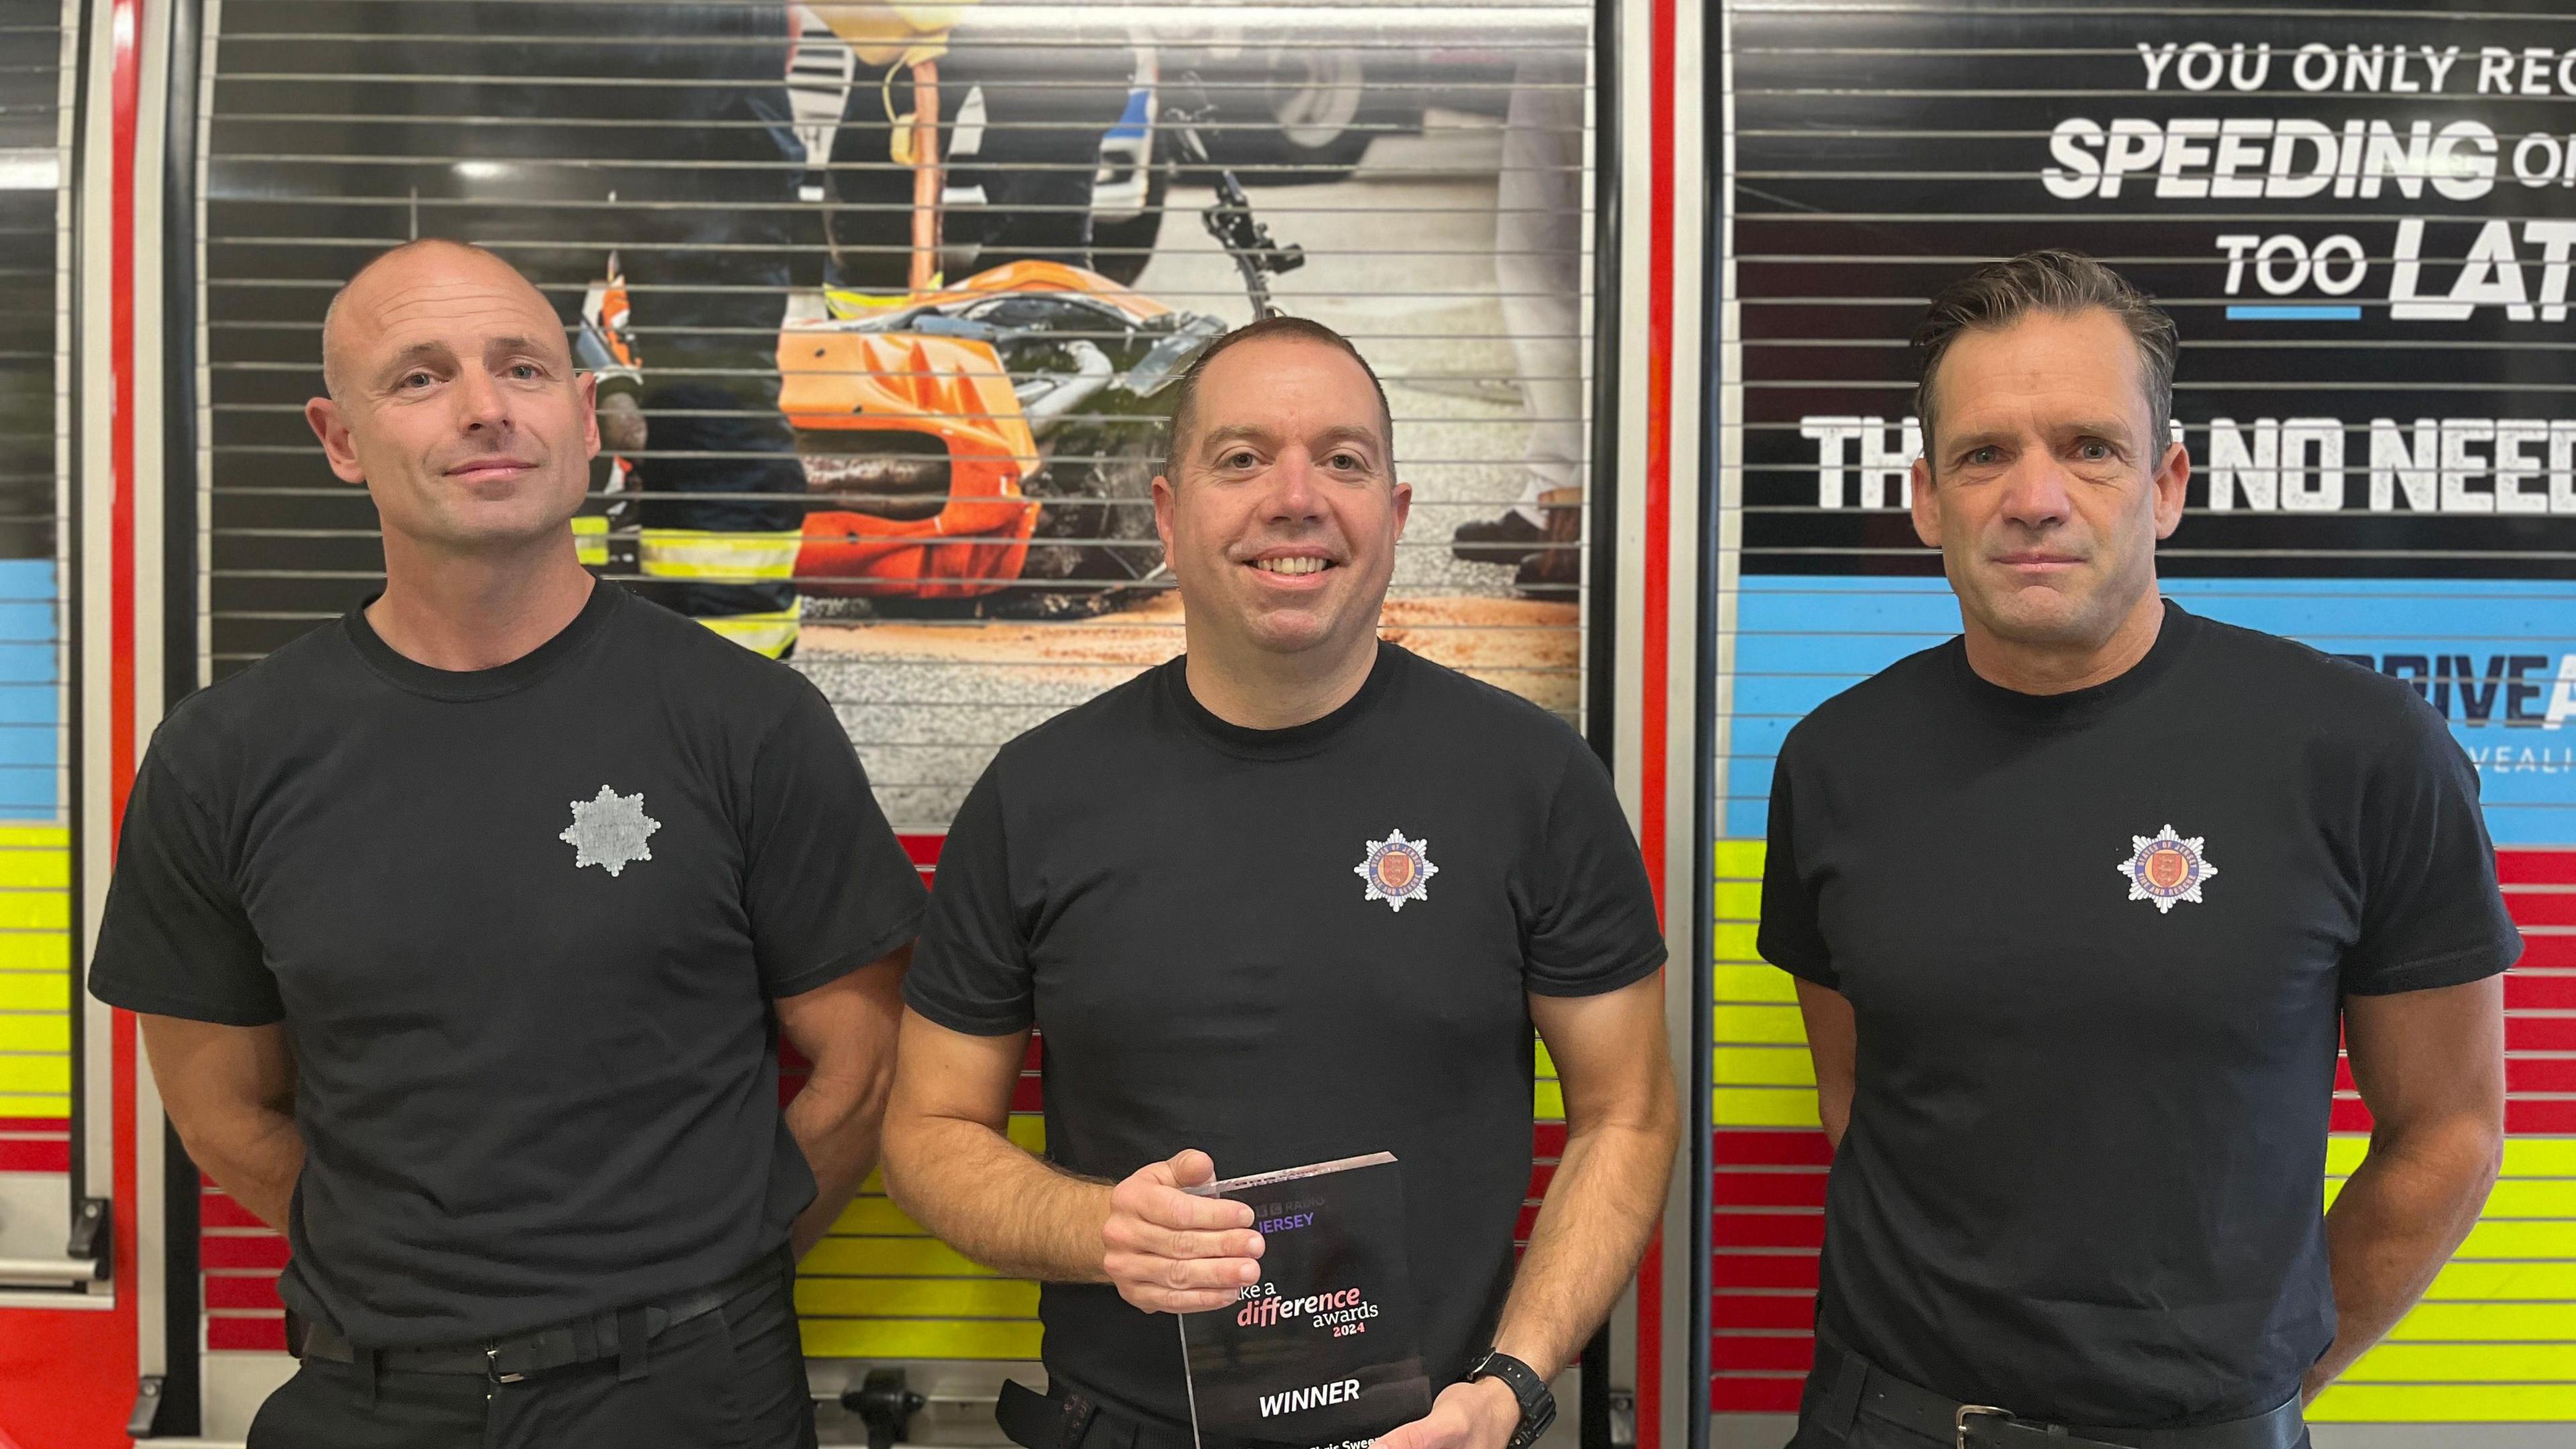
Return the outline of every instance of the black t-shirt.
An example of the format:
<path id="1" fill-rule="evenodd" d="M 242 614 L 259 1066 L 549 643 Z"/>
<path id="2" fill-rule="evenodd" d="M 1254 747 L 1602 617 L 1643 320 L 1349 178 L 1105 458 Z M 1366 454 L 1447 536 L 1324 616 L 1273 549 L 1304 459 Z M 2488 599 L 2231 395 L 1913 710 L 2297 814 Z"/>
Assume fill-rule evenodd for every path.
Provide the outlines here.
<path id="1" fill-rule="evenodd" d="M 1640 856 L 1604 769 L 1574 732 L 1530 703 L 1385 644 L 1363 690 L 1333 714 L 1288 730 L 1254 731 L 1224 723 L 1193 699 L 1178 659 L 1014 740 L 973 788 L 949 834 L 906 996 L 932 1022 L 980 1036 L 1039 1029 L 1043 1050 L 1048 1158 L 1071 1172 L 1115 1181 L 1189 1146 L 1209 1150 L 1221 1175 L 1238 1176 L 1386 1149 L 1400 1158 L 1423 1355 L 1435 1385 L 1455 1380 L 1485 1347 L 1509 1285 L 1515 1228 L 1531 1170 L 1533 1062 L 1528 993 L 1580 997 L 1649 977 L 1666 955 Z M 1045 1285 L 1040 1306 L 1047 1368 L 1121 1411 L 1188 1422 L 1177 1321 L 1132 1308 L 1108 1285 Z"/>
<path id="2" fill-rule="evenodd" d="M 300 1072 L 295 1112 L 308 1152 L 291 1215 L 285 1302 L 367 1346 L 411 1346 L 481 1339 L 682 1292 L 722 1278 L 778 1246 L 816 1186 L 780 1115 L 771 999 L 813 990 L 901 945 L 916 931 L 924 894 L 828 705 L 803 677 L 604 583 L 570 625 L 528 656 L 491 671 L 441 672 L 396 654 L 355 611 L 182 703 L 155 735 L 132 794 L 89 983 L 101 1000 L 137 1011 L 245 1026 L 284 1021 Z"/>
<path id="3" fill-rule="evenodd" d="M 1770 962 L 1846 995 L 1857 1016 L 1857 1098 L 1828 1186 L 1819 1326 L 1891 1372 L 1954 1398 L 2080 1423 L 2151 1427 L 2226 1421 L 2281 1404 L 2332 1340 L 2335 1316 L 2320 1214 L 2342 998 L 2453 985 L 2504 971 L 2520 948 L 2500 898 L 2472 768 L 2437 716 L 2401 684 L 2289 642 L 2168 608 L 2158 640 L 2141 664 L 2102 686 L 2052 697 L 2015 694 L 1975 675 L 1958 640 L 1916 655 L 1827 702 L 1789 733 L 1773 787 L 1759 948 Z"/>

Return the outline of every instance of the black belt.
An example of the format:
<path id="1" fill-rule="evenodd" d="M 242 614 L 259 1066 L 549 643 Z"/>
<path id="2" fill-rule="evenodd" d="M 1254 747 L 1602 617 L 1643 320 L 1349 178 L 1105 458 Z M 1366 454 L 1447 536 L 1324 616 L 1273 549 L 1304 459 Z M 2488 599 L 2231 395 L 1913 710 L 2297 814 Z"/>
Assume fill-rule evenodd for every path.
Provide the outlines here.
<path id="1" fill-rule="evenodd" d="M 1050 1372 L 1048 1392 L 1041 1394 L 1009 1379 L 1003 1382 L 996 1403 L 996 1421 L 1007 1437 L 1023 1449 L 1080 1449 L 1096 1432 L 1102 1441 L 1098 1449 L 1197 1449 L 1196 1435 L 1188 1429 L 1143 1420 L 1104 1410 L 1097 1402 Z"/>
<path id="2" fill-rule="evenodd" d="M 782 1279 L 791 1270 L 784 1249 L 766 1255 L 726 1280 L 661 1303 L 610 1310 L 512 1336 L 472 1344 L 371 1350 L 352 1344 L 332 1326 L 316 1320 L 303 1323 L 303 1338 L 294 1348 L 300 1358 L 352 1364 L 367 1356 L 381 1372 L 488 1376 L 500 1382 L 513 1382 L 530 1375 L 585 1362 L 617 1357 L 640 1368 L 645 1344 L 671 1328 L 716 1310 L 733 1298 Z"/>
<path id="3" fill-rule="evenodd" d="M 1855 1414 L 1868 1414 L 1957 1449 L 2296 1449 L 2305 1442 L 2305 1426 L 2298 1395 L 2264 1415 L 2190 1428 L 2138 1429 L 2060 1424 L 2018 1416 L 2007 1408 L 1961 1403 L 1896 1377 L 1819 1333 L 1812 1372 L 1825 1387 L 1819 1408 L 1829 1428 L 1846 1435 Z"/>

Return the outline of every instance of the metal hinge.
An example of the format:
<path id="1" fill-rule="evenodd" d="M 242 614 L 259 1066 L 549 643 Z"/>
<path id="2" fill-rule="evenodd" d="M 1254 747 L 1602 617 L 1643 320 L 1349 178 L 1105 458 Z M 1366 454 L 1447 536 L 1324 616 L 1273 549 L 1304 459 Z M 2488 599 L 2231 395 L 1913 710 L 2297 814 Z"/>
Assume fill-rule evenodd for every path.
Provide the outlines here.
<path id="1" fill-rule="evenodd" d="M 157 1429 L 157 1421 L 163 1401 L 165 1378 L 160 1375 L 145 1375 L 139 1380 L 137 1396 L 126 1426 L 128 1436 L 140 1439 L 153 1437 Z"/>

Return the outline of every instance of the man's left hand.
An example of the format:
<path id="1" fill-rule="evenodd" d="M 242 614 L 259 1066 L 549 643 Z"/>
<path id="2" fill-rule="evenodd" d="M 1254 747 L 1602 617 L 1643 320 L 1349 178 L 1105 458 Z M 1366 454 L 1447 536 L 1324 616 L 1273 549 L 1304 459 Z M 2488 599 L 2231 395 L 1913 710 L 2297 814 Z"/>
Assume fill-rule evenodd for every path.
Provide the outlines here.
<path id="1" fill-rule="evenodd" d="M 1521 1407 L 1509 1385 L 1495 1377 L 1450 1386 L 1438 1395 L 1428 1416 L 1383 1434 L 1374 1442 L 1374 1449 L 1505 1449 L 1521 1422 Z"/>

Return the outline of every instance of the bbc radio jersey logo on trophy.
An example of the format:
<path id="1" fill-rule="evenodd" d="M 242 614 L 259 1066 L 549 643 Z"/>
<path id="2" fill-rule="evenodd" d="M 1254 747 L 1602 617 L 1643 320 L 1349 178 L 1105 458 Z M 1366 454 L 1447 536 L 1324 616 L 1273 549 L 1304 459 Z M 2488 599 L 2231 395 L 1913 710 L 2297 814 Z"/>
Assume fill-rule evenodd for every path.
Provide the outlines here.
<path id="1" fill-rule="evenodd" d="M 2118 868 L 2130 881 L 2129 899 L 2153 901 L 2160 914 L 2169 914 L 2176 902 L 2202 903 L 2201 885 L 2218 872 L 2204 854 L 2205 837 L 2182 838 L 2169 822 L 2154 836 L 2132 836 L 2133 852 Z"/>
<path id="2" fill-rule="evenodd" d="M 1365 857 L 1353 870 L 1366 882 L 1364 901 L 1385 901 L 1397 914 L 1410 902 L 1426 899 L 1427 881 L 1440 870 L 1427 856 L 1427 840 L 1407 840 L 1400 830 L 1393 830 L 1385 840 L 1364 842 Z"/>

